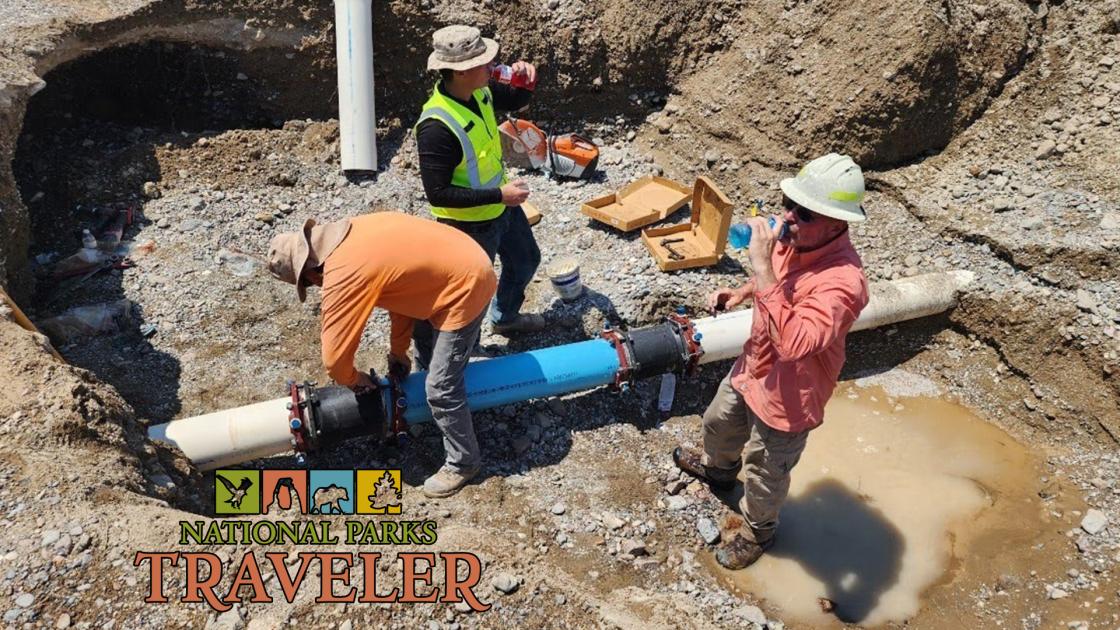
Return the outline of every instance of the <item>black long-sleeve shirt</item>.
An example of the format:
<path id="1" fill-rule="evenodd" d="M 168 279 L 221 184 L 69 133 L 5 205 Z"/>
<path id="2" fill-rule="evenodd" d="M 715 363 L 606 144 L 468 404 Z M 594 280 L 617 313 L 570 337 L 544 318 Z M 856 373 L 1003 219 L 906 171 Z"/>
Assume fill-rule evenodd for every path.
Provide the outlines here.
<path id="1" fill-rule="evenodd" d="M 437 119 L 427 119 L 417 127 L 417 146 L 422 183 L 429 203 L 436 207 L 463 208 L 500 203 L 502 196 L 500 188 L 472 189 L 451 184 L 453 171 L 463 158 L 463 150 L 457 137 L 445 124 Z M 492 81 L 489 86 L 493 97 L 493 104 L 496 111 L 515 111 L 527 106 L 532 96 L 531 91 Z M 472 97 L 469 101 L 462 101 L 449 94 L 442 81 L 437 85 L 440 93 L 454 100 L 481 116 L 477 103 Z"/>

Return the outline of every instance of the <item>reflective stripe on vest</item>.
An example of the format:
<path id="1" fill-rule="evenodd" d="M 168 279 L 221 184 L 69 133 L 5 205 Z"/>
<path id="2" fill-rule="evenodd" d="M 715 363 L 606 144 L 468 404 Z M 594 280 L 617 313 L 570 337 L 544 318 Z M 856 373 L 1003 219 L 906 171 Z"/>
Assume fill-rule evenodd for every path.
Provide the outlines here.
<path id="1" fill-rule="evenodd" d="M 425 106 L 416 126 L 428 119 L 434 118 L 442 122 L 459 140 L 463 156 L 452 175 L 452 185 L 474 189 L 498 188 L 505 182 L 501 151 L 501 142 L 494 113 L 491 95 L 488 88 L 476 91 L 472 96 L 478 105 L 481 115 L 477 115 L 468 108 L 439 92 L 438 84 Z M 463 208 L 446 208 L 434 206 L 430 210 L 435 216 L 464 221 L 482 221 L 496 218 L 506 209 L 503 203 Z M 475 118 L 478 122 L 471 126 L 471 118 Z"/>

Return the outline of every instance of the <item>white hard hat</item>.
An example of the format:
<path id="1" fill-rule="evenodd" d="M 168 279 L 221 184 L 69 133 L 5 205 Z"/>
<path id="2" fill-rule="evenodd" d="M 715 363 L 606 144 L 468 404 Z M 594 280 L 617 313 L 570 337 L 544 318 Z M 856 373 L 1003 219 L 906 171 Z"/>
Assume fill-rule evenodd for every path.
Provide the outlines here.
<path id="1" fill-rule="evenodd" d="M 796 203 L 816 213 L 849 222 L 864 222 L 867 217 L 861 205 L 865 194 L 864 180 L 861 168 L 848 156 L 831 153 L 813 160 L 803 167 L 796 177 L 782 180 L 779 185 L 784 194 Z"/>

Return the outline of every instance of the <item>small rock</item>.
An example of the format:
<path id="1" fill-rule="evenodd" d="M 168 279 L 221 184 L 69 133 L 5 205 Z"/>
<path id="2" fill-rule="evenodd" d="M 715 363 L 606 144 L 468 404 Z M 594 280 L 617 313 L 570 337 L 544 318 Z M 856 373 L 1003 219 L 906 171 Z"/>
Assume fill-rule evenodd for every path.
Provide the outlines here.
<path id="1" fill-rule="evenodd" d="M 1065 598 L 1069 596 L 1069 593 L 1062 588 L 1051 585 L 1046 585 L 1047 599 L 1054 600 Z"/>
<path id="2" fill-rule="evenodd" d="M 1095 535 L 1104 530 L 1108 523 L 1108 519 L 1106 515 L 1097 509 L 1091 509 L 1085 514 L 1079 526 L 1086 532 L 1091 535 Z"/>
<path id="3" fill-rule="evenodd" d="M 1110 211 L 1106 211 L 1100 222 L 1100 228 L 1104 230 L 1120 230 L 1120 213 L 1114 210 Z"/>
<path id="4" fill-rule="evenodd" d="M 156 225 L 161 229 L 168 229 L 171 225 L 170 221 L 167 217 L 162 217 L 157 221 Z"/>
<path id="5" fill-rule="evenodd" d="M 351 620 L 346 620 L 339 626 L 339 630 L 353 630 L 353 624 Z"/>
<path id="6" fill-rule="evenodd" d="M 17 595 L 14 601 L 17 606 L 21 608 L 28 608 L 32 606 L 36 597 L 32 594 L 28 593 L 22 593 Z"/>
<path id="7" fill-rule="evenodd" d="M 270 225 L 276 220 L 273 214 L 268 212 L 260 212 L 255 215 L 255 219 Z"/>
<path id="8" fill-rule="evenodd" d="M 745 605 L 739 607 L 734 610 L 733 614 L 747 622 L 757 624 L 761 626 L 765 626 L 767 622 L 766 614 L 758 607 L 751 605 Z"/>
<path id="9" fill-rule="evenodd" d="M 648 555 L 648 551 L 644 542 L 637 540 L 626 539 L 621 542 L 620 549 L 621 552 L 635 557 Z"/>
<path id="10" fill-rule="evenodd" d="M 148 181 L 143 184 L 142 189 L 144 196 L 150 199 L 156 199 L 160 197 L 161 193 L 157 185 L 153 182 Z"/>
<path id="11" fill-rule="evenodd" d="M 194 230 L 202 225 L 202 221 L 198 219 L 193 218 L 189 218 L 182 221 L 179 228 L 180 232 L 188 232 Z"/>
<path id="12" fill-rule="evenodd" d="M 561 502 L 557 502 L 552 506 L 550 510 L 552 514 L 557 515 L 562 515 L 566 512 L 566 508 L 565 504 Z"/>
<path id="13" fill-rule="evenodd" d="M 72 622 L 71 616 L 66 613 L 62 613 L 56 620 L 54 627 L 57 629 L 62 630 L 66 628 L 69 628 Z"/>
<path id="14" fill-rule="evenodd" d="M 1045 140 L 1039 144 L 1039 145 L 1035 152 L 1034 156 L 1036 160 L 1044 159 L 1053 154 L 1056 148 L 1055 142 L 1051 140 Z"/>
<path id="15" fill-rule="evenodd" d="M 996 196 L 992 201 L 993 210 L 997 212 L 1009 211 L 1012 207 L 1012 201 L 1009 197 L 1003 196 Z"/>
<path id="16" fill-rule="evenodd" d="M 688 485 L 684 480 L 678 479 L 669 482 L 665 487 L 666 492 L 670 495 L 676 495 Z"/>
<path id="17" fill-rule="evenodd" d="M 1035 215 L 1025 219 L 1022 223 L 1022 227 L 1026 230 L 1035 230 L 1044 225 L 1045 221 L 1042 216 Z"/>
<path id="18" fill-rule="evenodd" d="M 672 129 L 675 122 L 667 117 L 659 117 L 653 124 L 661 134 L 668 134 Z"/>
<path id="19" fill-rule="evenodd" d="M 1096 309 L 1097 304 L 1095 296 L 1090 292 L 1084 289 L 1079 288 L 1076 292 L 1076 304 L 1079 309 L 1086 312 L 1091 312 Z"/>
<path id="20" fill-rule="evenodd" d="M 556 10 L 559 6 L 560 3 L 559 0 L 548 0 L 547 6 L 549 10 Z"/>
<path id="21" fill-rule="evenodd" d="M 496 590 L 504 594 L 511 594 L 518 590 L 520 585 L 518 579 L 509 573 L 505 572 L 500 572 L 491 579 L 491 586 Z"/>
<path id="22" fill-rule="evenodd" d="M 618 517 L 612 514 L 604 514 L 602 518 L 602 522 L 605 527 L 611 531 L 620 529 L 625 525 L 625 521 Z"/>
<path id="23" fill-rule="evenodd" d="M 670 510 L 677 511 L 683 509 L 692 503 L 688 497 L 678 495 L 668 497 L 666 501 L 667 508 Z"/>
<path id="24" fill-rule="evenodd" d="M 49 529 L 42 532 L 41 547 L 46 547 L 54 545 L 60 540 L 61 532 L 55 529 Z"/>
<path id="25" fill-rule="evenodd" d="M 718 525 L 711 519 L 706 517 L 698 519 L 696 526 L 701 537 L 706 544 L 712 545 L 718 543 L 721 537 L 720 531 Z"/>

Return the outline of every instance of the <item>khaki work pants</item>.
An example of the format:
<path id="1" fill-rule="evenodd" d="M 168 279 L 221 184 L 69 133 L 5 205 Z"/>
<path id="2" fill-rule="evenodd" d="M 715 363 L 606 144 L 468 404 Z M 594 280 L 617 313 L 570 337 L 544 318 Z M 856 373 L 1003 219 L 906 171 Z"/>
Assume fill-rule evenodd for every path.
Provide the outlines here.
<path id="1" fill-rule="evenodd" d="M 742 457 L 744 472 L 744 495 L 740 502 L 741 512 L 759 545 L 769 541 L 774 535 L 778 522 L 779 511 L 787 496 L 790 483 L 790 472 L 798 462 L 805 446 L 808 432 L 790 433 L 773 429 L 760 420 L 746 403 L 741 394 L 731 386 L 730 374 L 721 381 L 717 392 L 703 416 L 702 427 L 704 447 L 703 464 L 708 466 L 726 469 L 736 467 Z"/>

